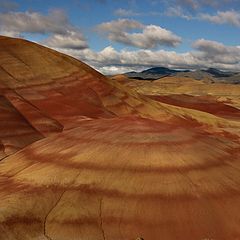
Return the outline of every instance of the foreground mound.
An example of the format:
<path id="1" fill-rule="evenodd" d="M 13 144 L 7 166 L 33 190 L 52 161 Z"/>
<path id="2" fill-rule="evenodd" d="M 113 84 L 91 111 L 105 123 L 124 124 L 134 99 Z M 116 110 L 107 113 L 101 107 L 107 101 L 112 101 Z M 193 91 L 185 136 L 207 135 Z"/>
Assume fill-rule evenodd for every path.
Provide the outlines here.
<path id="1" fill-rule="evenodd" d="M 240 206 L 239 186 L 240 182 L 240 146 L 233 137 L 232 141 L 225 137 L 218 135 L 211 135 L 189 126 L 184 127 L 171 124 L 163 124 L 152 120 L 136 118 L 118 118 L 120 119 L 99 120 L 86 122 L 79 127 L 35 143 L 9 158 L 4 160 L 1 165 L 1 206 L 2 212 L 1 239 L 36 239 L 42 234 L 51 239 L 135 239 L 138 235 L 148 239 L 159 239 L 159 234 L 165 239 L 201 239 L 205 237 L 211 237 L 215 239 L 233 239 L 240 236 L 239 219 L 236 214 Z"/>

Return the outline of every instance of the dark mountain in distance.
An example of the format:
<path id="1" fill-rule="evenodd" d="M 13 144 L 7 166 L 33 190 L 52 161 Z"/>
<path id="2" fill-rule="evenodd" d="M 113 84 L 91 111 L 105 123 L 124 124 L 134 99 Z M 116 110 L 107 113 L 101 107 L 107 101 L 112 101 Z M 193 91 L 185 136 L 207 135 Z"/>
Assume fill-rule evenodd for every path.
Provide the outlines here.
<path id="1" fill-rule="evenodd" d="M 135 71 L 125 73 L 126 77 L 142 80 L 156 80 L 165 77 L 170 76 L 189 77 L 198 80 L 204 80 L 210 82 L 221 82 L 226 83 L 239 84 L 240 82 L 240 73 L 227 71 L 223 71 L 215 68 L 202 69 L 198 70 L 179 70 L 171 69 L 163 67 L 152 67 L 154 68 L 147 69 L 140 72 L 133 72 Z"/>
<path id="2" fill-rule="evenodd" d="M 229 77 L 237 74 L 234 72 L 228 72 L 222 71 L 214 68 L 210 68 L 206 70 L 202 70 L 202 71 L 210 74 L 214 76 L 215 77 Z"/>
<path id="3" fill-rule="evenodd" d="M 180 72 L 189 72 L 189 70 L 182 71 L 181 69 L 181 71 L 167 68 L 163 67 L 155 67 L 153 68 L 152 68 L 142 71 L 142 73 L 146 73 L 151 74 L 149 73 L 156 74 L 170 74 Z"/>
<path id="4" fill-rule="evenodd" d="M 210 69 L 202 70 L 198 70 L 192 71 L 185 73 L 178 73 L 174 76 L 181 77 L 187 77 L 192 78 L 196 80 L 202 80 L 207 82 L 216 83 L 223 83 L 236 84 L 240 84 L 240 73 L 234 72 L 227 72 L 223 71 L 213 68 L 208 68 Z"/>
<path id="5" fill-rule="evenodd" d="M 134 71 L 126 73 L 124 74 L 130 78 L 133 78 L 143 80 L 154 80 L 171 75 L 178 73 L 180 73 L 184 72 L 185 73 L 190 71 L 188 70 L 176 70 L 163 67 L 152 67 L 154 68 L 147 69 L 140 72 L 136 72 Z"/>

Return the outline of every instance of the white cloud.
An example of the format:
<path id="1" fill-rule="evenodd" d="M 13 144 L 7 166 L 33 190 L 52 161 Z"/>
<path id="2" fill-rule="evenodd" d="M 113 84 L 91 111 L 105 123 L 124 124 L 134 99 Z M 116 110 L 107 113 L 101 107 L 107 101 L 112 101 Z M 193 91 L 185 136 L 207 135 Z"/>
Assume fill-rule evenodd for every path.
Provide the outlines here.
<path id="1" fill-rule="evenodd" d="M 181 7 L 193 10 L 197 10 L 204 7 L 211 7 L 217 9 L 230 4 L 235 3 L 239 0 L 159 0 L 159 2 L 165 2 L 166 5 L 172 7 Z"/>
<path id="2" fill-rule="evenodd" d="M 211 54 L 217 54 L 234 53 L 235 51 L 239 51 L 236 49 L 237 47 L 238 46 L 234 47 L 230 46 L 226 46 L 223 44 L 216 41 L 207 40 L 203 39 L 199 39 L 193 43 L 193 47 L 201 51 Z"/>
<path id="3" fill-rule="evenodd" d="M 120 20 L 116 20 L 108 22 L 103 23 L 98 25 L 96 28 L 100 33 L 100 31 L 107 32 L 115 32 L 117 33 L 122 31 L 126 31 L 134 29 L 141 29 L 145 26 L 137 21 L 126 19 L 118 19 Z"/>
<path id="4" fill-rule="evenodd" d="M 43 15 L 39 13 L 35 12 L 14 12 L 0 13 L 0 33 L 3 35 L 18 37 L 25 33 L 50 34 L 49 38 L 42 42 L 52 47 L 81 49 L 87 47 L 87 42 L 82 34 L 79 29 L 70 24 L 68 19 L 64 11 L 60 10 L 51 10 L 48 15 Z"/>
<path id="5" fill-rule="evenodd" d="M 66 35 L 56 34 L 53 35 L 48 38 L 42 42 L 44 44 L 50 47 L 58 48 L 77 49 L 81 49 L 88 48 L 88 45 L 83 35 L 79 32 L 69 31 Z"/>
<path id="6" fill-rule="evenodd" d="M 0 35 L 11 37 L 20 38 L 20 37 L 23 38 L 23 37 L 20 32 L 8 31 L 4 30 L 0 30 Z"/>
<path id="7" fill-rule="evenodd" d="M 174 17 L 178 17 L 183 18 L 187 20 L 198 20 L 211 22 L 217 24 L 230 24 L 235 26 L 240 27 L 240 14 L 239 7 L 236 7 L 236 5 L 239 0 L 172 0 L 166 1 L 164 0 L 166 9 L 164 13 L 165 16 Z M 203 10 L 205 6 L 215 9 L 219 9 L 216 13 L 212 13 L 212 14 L 201 12 L 201 8 Z M 226 10 L 226 6 L 228 9 L 230 10 Z M 225 9 L 221 11 L 220 9 Z"/>
<path id="8" fill-rule="evenodd" d="M 193 15 L 180 6 L 173 6 L 175 7 L 170 7 L 163 13 L 167 16 L 172 17 L 178 17 L 183 18 L 189 20 L 197 20 L 206 21 L 217 24 L 230 24 L 234 26 L 240 27 L 240 12 L 238 11 L 233 10 L 223 11 L 217 11 L 216 14 L 201 13 Z"/>
<path id="9" fill-rule="evenodd" d="M 67 29 L 72 28 L 68 21 L 67 17 L 63 11 L 59 10 L 53 10 L 47 15 L 43 15 L 39 13 L 35 12 L 15 12 L 1 13 L 0 16 L 0 29 L 2 30 L 18 32 L 39 33 L 53 33 L 62 34 L 66 33 Z"/>
<path id="10" fill-rule="evenodd" d="M 160 50 L 156 51 L 148 50 L 140 50 L 132 51 L 124 50 L 118 51 L 111 46 L 109 46 L 99 52 L 95 52 L 89 49 L 81 50 L 64 50 L 65 53 L 73 56 L 89 64 L 98 70 L 105 74 L 114 74 L 132 71 L 137 71 L 156 66 L 161 66 L 178 69 L 191 69 L 215 67 L 224 70 L 231 70 L 238 71 L 240 68 L 240 50 L 239 46 L 226 46 L 221 43 L 199 39 L 193 45 L 195 50 L 183 53 L 178 53 L 174 51 L 170 51 Z"/>
<path id="11" fill-rule="evenodd" d="M 235 10 L 231 10 L 229 11 L 218 11 L 216 15 L 204 14 L 200 14 L 200 19 L 208 21 L 213 23 L 220 24 L 231 24 L 235 26 L 240 27 L 240 12 L 234 11 Z"/>
<path id="12" fill-rule="evenodd" d="M 189 13 L 185 13 L 182 7 L 178 6 L 174 6 L 176 7 L 170 7 L 165 11 L 165 15 L 171 17 L 179 17 L 189 20 L 193 19 L 193 18 Z"/>
<path id="13" fill-rule="evenodd" d="M 144 25 L 136 21 L 127 19 L 120 19 L 114 21 L 103 23 L 97 26 L 97 30 L 102 33 L 106 33 L 109 40 L 116 42 L 122 43 L 126 45 L 133 46 L 139 48 L 147 49 L 151 48 L 155 48 L 162 45 L 174 47 L 181 43 L 181 38 L 170 31 L 155 25 Z M 143 32 L 131 32 L 134 30 L 140 30 Z"/>
<path id="14" fill-rule="evenodd" d="M 201 39 L 197 40 L 193 45 L 194 50 L 183 53 L 178 53 L 174 51 L 156 50 L 150 50 L 162 45 L 174 47 L 181 43 L 181 38 L 170 31 L 159 26 L 153 25 L 145 25 L 137 21 L 126 19 L 121 19 L 100 24 L 97 27 L 98 32 L 106 35 L 108 39 L 114 42 L 122 43 L 128 46 L 133 46 L 140 49 L 130 51 L 125 49 L 118 51 L 111 46 L 106 47 L 102 51 L 96 52 L 89 49 L 87 42 L 80 30 L 69 22 L 68 18 L 64 12 L 60 10 L 54 10 L 45 15 L 34 12 L 10 12 L 0 13 L 0 34 L 16 37 L 21 37 L 25 33 L 39 33 L 49 37 L 41 42 L 48 46 L 78 58 L 84 61 L 102 72 L 106 74 L 113 74 L 135 70 L 140 70 L 154 66 L 163 66 L 173 68 L 180 68 L 184 69 L 188 68 L 215 67 L 220 69 L 233 70 L 240 70 L 240 46 L 227 46 L 218 42 Z M 230 23 L 239 26 L 239 13 L 233 10 L 225 12 L 218 12 L 216 16 L 200 15 L 201 19 L 218 23 Z M 193 17 L 180 7 L 170 8 L 166 13 L 170 16 L 178 16 L 187 19 L 192 19 Z M 126 14 L 131 13 L 130 9 Z"/>
<path id="15" fill-rule="evenodd" d="M 203 39 L 198 39 L 193 45 L 193 47 L 199 51 L 198 56 L 199 54 L 199 59 L 200 58 L 211 64 L 219 63 L 220 64 L 226 64 L 239 66 L 240 62 L 240 48 L 237 46 L 226 46 L 223 44 L 215 41 L 211 41 Z"/>

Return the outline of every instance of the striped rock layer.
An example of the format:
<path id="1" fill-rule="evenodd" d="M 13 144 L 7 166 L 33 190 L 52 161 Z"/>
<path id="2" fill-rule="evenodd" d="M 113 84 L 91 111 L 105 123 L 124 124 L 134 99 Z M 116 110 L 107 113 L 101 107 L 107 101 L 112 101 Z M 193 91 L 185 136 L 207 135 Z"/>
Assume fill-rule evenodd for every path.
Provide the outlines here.
<path id="1" fill-rule="evenodd" d="M 195 109 L 186 103 L 176 104 L 176 98 L 148 97 L 137 93 L 119 82 L 106 78 L 80 61 L 27 41 L 1 37 L 0 42 L 0 114 L 1 118 L 0 133 L 0 148 L 1 152 L 0 173 L 0 240 L 113 240 L 133 240 L 139 237 L 152 240 L 172 240 L 209 239 L 232 240 L 240 239 L 240 171 L 239 112 L 235 108 L 228 106 L 222 107 L 225 114 L 217 114 L 203 108 L 202 99 L 194 98 Z M 231 117 L 226 116 L 230 107 Z"/>

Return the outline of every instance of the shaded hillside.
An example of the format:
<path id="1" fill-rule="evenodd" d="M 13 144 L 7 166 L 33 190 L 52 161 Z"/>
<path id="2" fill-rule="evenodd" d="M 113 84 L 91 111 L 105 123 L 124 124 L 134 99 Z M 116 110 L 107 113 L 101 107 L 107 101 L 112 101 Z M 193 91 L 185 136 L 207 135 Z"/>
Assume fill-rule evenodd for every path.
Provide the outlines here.
<path id="1" fill-rule="evenodd" d="M 19 150 L 29 144 L 42 138 L 42 134 L 32 127 L 30 123 L 18 112 L 6 97 L 0 96 L 0 134 L 0 159 Z"/>
<path id="2" fill-rule="evenodd" d="M 131 79 L 144 80 L 155 80 L 160 79 L 166 77 L 186 77 L 207 82 L 210 83 L 216 83 L 221 82 L 219 83 L 239 84 L 240 82 L 240 73 L 223 71 L 213 68 L 198 70 L 176 70 L 163 67 L 155 67 L 139 72 L 132 72 L 124 73 L 124 75 Z"/>
<path id="3" fill-rule="evenodd" d="M 210 83 L 218 83 L 235 84 L 239 84 L 240 82 L 240 73 L 228 72 L 221 71 L 217 69 L 211 68 L 210 69 L 204 70 L 197 70 L 185 73 L 179 73 L 175 74 L 175 77 L 187 77 L 198 80 Z"/>
<path id="4" fill-rule="evenodd" d="M 230 72 L 225 72 L 214 68 L 210 68 L 206 70 L 201 70 L 208 73 L 212 75 L 217 78 L 228 77 L 230 77 L 236 75 L 236 73 Z"/>
<path id="5" fill-rule="evenodd" d="M 224 240 L 240 238 L 238 210 L 240 206 L 240 148 L 239 135 L 240 123 L 238 118 L 228 118 L 205 111 L 205 108 L 193 108 L 184 106 L 147 96 L 147 86 L 139 82 L 138 89 L 129 84 L 128 79 L 108 79 L 80 61 L 33 43 L 22 40 L 7 38 L 0 38 L 0 77 L 2 109 L 7 106 L 7 112 L 2 112 L 3 120 L 0 131 L 12 132 L 10 127 L 5 128 L 9 119 L 16 119 L 13 138 L 17 140 L 13 145 L 21 143 L 23 135 L 20 129 L 24 129 L 31 134 L 31 140 L 17 149 L 15 153 L 3 153 L 5 158 L 0 162 L 0 240 L 56 240 L 81 239 L 108 240 L 117 239 L 121 240 L 141 238 L 155 240 L 159 240 L 160 235 L 164 240 L 177 239 L 181 240 L 209 238 Z M 169 90 L 165 85 L 165 89 L 155 87 L 155 91 Z M 181 84 L 175 82 L 176 92 Z M 148 87 L 149 92 L 153 93 L 153 88 Z M 5 138 L 0 135 L 1 141 Z"/>
<path id="6" fill-rule="evenodd" d="M 180 71 L 167 68 L 163 67 L 156 67 L 152 68 L 149 69 L 145 70 L 144 70 L 140 72 L 130 72 L 123 74 L 130 78 L 133 78 L 143 80 L 155 80 L 166 76 L 173 75 L 177 73 L 184 72 L 189 72 L 187 71 Z"/>

